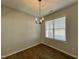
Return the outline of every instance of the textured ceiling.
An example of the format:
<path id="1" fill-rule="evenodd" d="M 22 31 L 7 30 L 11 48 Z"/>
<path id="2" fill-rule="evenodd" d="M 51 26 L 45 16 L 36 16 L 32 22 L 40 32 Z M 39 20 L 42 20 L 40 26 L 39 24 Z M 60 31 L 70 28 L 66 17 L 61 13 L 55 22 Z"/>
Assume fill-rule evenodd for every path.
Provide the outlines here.
<path id="1" fill-rule="evenodd" d="M 7 6 L 11 8 L 15 8 L 16 9 L 27 13 L 34 16 L 38 16 L 38 11 L 39 7 L 38 0 L 3 0 L 1 1 L 2 5 L 3 5 Z M 54 12 L 60 9 L 75 3 L 78 1 L 76 0 L 42 0 L 41 4 L 42 2 L 41 6 L 42 5 L 41 9 L 42 7 L 42 13 L 41 11 L 42 16 L 44 16 L 51 13 L 52 12 Z M 49 11 L 52 10 L 54 11 Z"/>

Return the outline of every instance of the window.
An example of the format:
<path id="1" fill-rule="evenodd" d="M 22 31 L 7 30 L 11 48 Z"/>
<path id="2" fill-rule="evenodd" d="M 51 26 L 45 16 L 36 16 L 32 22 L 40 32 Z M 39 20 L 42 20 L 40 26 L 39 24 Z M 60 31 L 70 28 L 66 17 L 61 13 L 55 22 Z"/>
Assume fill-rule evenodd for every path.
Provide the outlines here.
<path id="1" fill-rule="evenodd" d="M 65 34 L 66 30 L 66 25 L 65 27 L 66 20 L 65 22 L 66 17 L 65 16 L 63 17 L 52 20 L 48 21 L 45 22 L 45 37 L 48 38 L 54 39 L 57 40 L 66 41 L 66 32 Z"/>

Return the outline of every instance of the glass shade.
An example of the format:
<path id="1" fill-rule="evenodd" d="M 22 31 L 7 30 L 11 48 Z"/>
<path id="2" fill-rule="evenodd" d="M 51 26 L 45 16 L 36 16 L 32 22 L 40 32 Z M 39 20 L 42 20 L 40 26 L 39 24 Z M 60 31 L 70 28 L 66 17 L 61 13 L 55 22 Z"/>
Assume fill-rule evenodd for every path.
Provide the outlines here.
<path id="1" fill-rule="evenodd" d="M 39 18 L 35 18 L 35 20 L 36 24 L 40 24 L 44 21 L 44 17 L 37 17 Z"/>

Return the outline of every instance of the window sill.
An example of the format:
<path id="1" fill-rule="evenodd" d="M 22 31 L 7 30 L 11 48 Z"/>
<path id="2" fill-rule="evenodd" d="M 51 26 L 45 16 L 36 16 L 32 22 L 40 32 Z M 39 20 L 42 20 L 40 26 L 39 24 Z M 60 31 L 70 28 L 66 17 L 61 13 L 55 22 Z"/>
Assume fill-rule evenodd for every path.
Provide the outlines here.
<path id="1" fill-rule="evenodd" d="M 67 43 L 68 43 L 67 40 L 65 41 L 54 39 L 45 37 L 45 39 L 51 40 L 56 42 Z"/>

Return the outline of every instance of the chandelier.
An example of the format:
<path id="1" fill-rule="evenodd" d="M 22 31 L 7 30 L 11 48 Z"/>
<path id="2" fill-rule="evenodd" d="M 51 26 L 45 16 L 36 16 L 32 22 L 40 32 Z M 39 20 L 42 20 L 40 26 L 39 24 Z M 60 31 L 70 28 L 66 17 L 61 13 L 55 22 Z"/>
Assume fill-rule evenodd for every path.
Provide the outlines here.
<path id="1" fill-rule="evenodd" d="M 38 13 L 39 11 L 39 15 L 36 19 L 35 17 L 35 23 L 38 24 L 42 24 L 40 23 L 44 22 L 44 17 L 41 16 L 41 1 L 43 0 L 38 0 L 39 4 L 39 9 Z"/>

